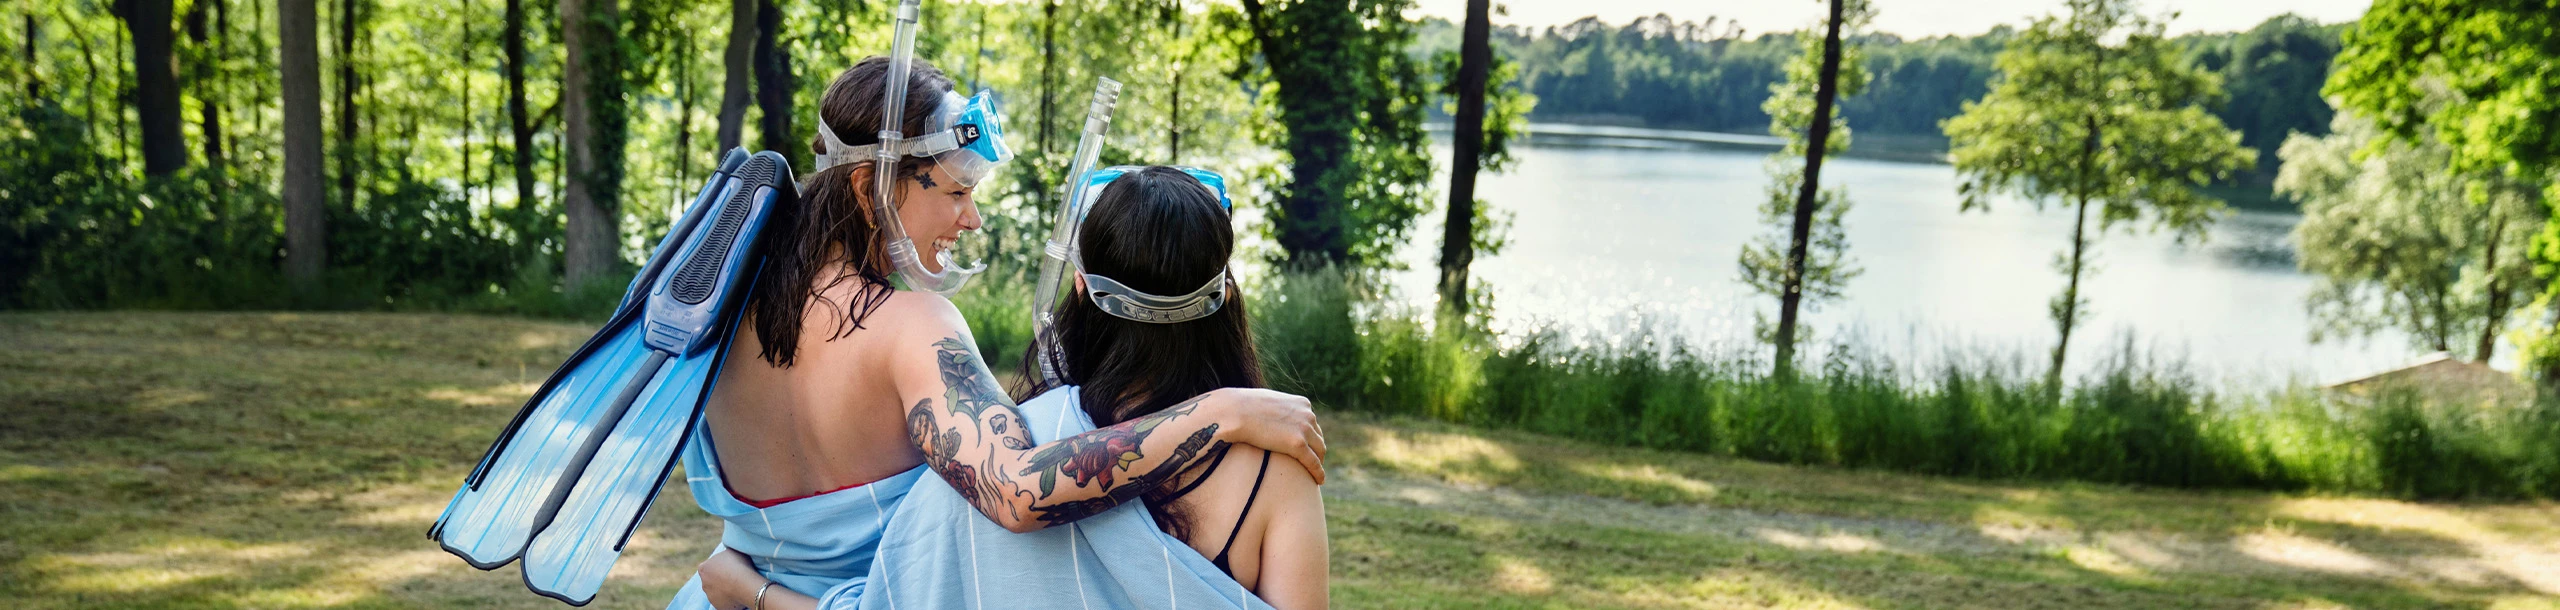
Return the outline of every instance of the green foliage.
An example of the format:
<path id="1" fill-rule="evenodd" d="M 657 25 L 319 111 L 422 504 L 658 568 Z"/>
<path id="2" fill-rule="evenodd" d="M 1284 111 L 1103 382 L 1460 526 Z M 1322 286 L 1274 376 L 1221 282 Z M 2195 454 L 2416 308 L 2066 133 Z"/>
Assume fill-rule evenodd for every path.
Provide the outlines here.
<path id="1" fill-rule="evenodd" d="M 2429 129 L 2452 150 L 2453 160 L 2466 170 L 2530 171 L 2560 161 L 2560 130 L 2549 126 L 2560 110 L 2560 72 L 2550 68 L 2560 60 L 2560 9 L 2548 0 L 2382 0 L 2345 34 L 2344 45 L 2324 93 L 2338 97 L 2341 107 L 2369 115 L 2386 131 L 2404 139 Z M 2437 88 L 2453 95 L 2439 104 Z"/>
<path id="2" fill-rule="evenodd" d="M 1815 198 L 1803 267 L 1790 270 L 1789 259 L 1795 215 L 1805 177 L 1805 163 L 1824 54 L 1821 24 L 1799 35 L 1802 49 L 1787 67 L 1787 80 L 1774 85 L 1762 108 L 1771 116 L 1768 132 L 1786 142 L 1780 151 L 1770 156 L 1766 165 L 1771 179 L 1759 209 L 1764 231 L 1743 247 L 1738 261 L 1743 281 L 1760 294 L 1783 300 L 1793 275 L 1805 309 L 1817 310 L 1822 302 L 1838 299 L 1849 282 L 1862 272 L 1848 256 L 1847 234 L 1841 220 L 1852 206 L 1845 189 L 1837 186 L 1820 189 Z M 1866 27 L 1874 11 L 1863 1 L 1853 1 L 1845 10 L 1835 94 L 1840 101 L 1857 97 L 1868 83 L 1863 45 L 1855 44 L 1853 35 Z M 1851 134 L 1847 120 L 1835 107 L 1823 149 L 1828 154 L 1847 150 Z M 1756 333 L 1762 341 L 1777 342 L 1777 320 L 1756 312 Z M 1800 326 L 1791 340 L 1797 343 L 1809 342 L 1812 335 Z M 1780 353 L 1793 355 L 1792 346 L 1780 346 Z"/>
<path id="3" fill-rule="evenodd" d="M 2088 313 L 2077 291 L 2087 249 L 2096 237 L 2083 232 L 2092 204 L 2098 212 L 2097 235 L 2119 224 L 2149 220 L 2186 238 L 2200 239 L 2225 205 L 2197 188 L 2254 163 L 2255 152 L 2238 144 L 2240 136 L 2203 109 L 2221 95 L 2217 77 L 2181 62 L 2162 33 L 2164 25 L 2135 14 L 2127 0 L 2072 0 L 2070 14 L 2042 17 L 2010 43 L 1995 62 L 2000 73 L 1990 93 L 1944 124 L 1959 177 L 1964 210 L 1987 209 L 1995 195 L 2016 194 L 2041 209 L 2057 204 L 2072 206 L 2078 217 L 2070 247 L 2055 266 L 2072 280 L 2050 307 L 2061 337 L 2052 355 L 2052 374 L 2059 376 L 2071 334 Z"/>
<path id="4" fill-rule="evenodd" d="M 2299 388 L 2252 395 L 2218 395 L 2178 363 L 2145 358 L 2128 338 L 2091 374 L 2064 387 L 2048 385 L 2038 368 L 2017 358 L 1957 357 L 1934 369 L 1915 372 L 1861 350 L 1859 343 L 1836 340 L 1822 366 L 1785 382 L 1769 375 L 1767 363 L 1737 352 L 1700 349 L 1644 323 L 1614 334 L 1573 337 L 1550 329 L 1503 336 L 1430 325 L 1426 317 L 1368 303 L 1339 272 L 1281 276 L 1253 294 L 1256 331 L 1275 387 L 1308 395 L 1325 407 L 1527 431 L 1614 445 L 1676 450 L 1767 461 L 1996 479 L 2067 480 L 2190 488 L 2232 488 L 2390 495 L 2426 499 L 2552 497 L 2560 494 L 2560 458 L 2546 449 L 2560 442 L 2560 397 L 2520 405 L 2427 403 L 2394 388 L 2366 397 Z"/>
<path id="5" fill-rule="evenodd" d="M 40 103 L 17 108 L 0 127 L 0 234 L 7 235 L 0 258 L 0 306 L 40 308 L 97 307 L 103 306 L 169 308 L 210 300 L 271 307 L 288 304 L 290 296 L 275 290 L 278 286 L 279 237 L 273 229 L 275 202 L 256 193 L 219 189 L 215 173 L 193 169 L 163 180 L 137 181 L 114 174 L 117 164 L 89 141 L 79 120 L 54 105 Z"/>
<path id="6" fill-rule="evenodd" d="M 2221 75 L 2228 101 L 2214 111 L 2225 124 L 2242 133 L 2242 145 L 2261 151 L 2274 151 L 2292 134 L 2327 135 L 2334 110 L 2319 94 L 2339 47 L 2344 24 L 2323 25 L 2293 14 L 2277 15 L 2245 32 L 2181 35 L 2177 40 L 2197 68 Z M 2263 155 L 2248 177 L 2256 181 L 2271 180 L 2277 168 L 2275 157 Z"/>
<path id="7" fill-rule="evenodd" d="M 2560 117 L 2560 55 L 2560 7 L 2547 0 L 2385 0 L 2377 3 L 2344 35 L 2344 44 L 2323 93 L 2336 97 L 2341 108 L 2367 116 L 2395 140 L 2416 141 L 2426 133 L 2447 150 L 2451 169 L 2469 175 L 2499 174 L 2545 184 L 2544 200 L 2560 199 L 2560 130 L 2552 126 Z M 2546 216 L 2530 247 L 2537 278 L 2560 277 L 2560 216 Z M 2524 346 L 2526 367 L 2547 380 L 2560 377 L 2560 348 L 2529 343 Z M 2554 337 L 2545 318 L 2521 337 L 2539 341 Z M 2537 305 L 2551 305 L 2560 284 L 2545 282 Z M 2380 139 L 2367 148 L 2368 153 L 2381 150 Z"/>
<path id="8" fill-rule="evenodd" d="M 1538 98 L 1523 88 L 1519 63 L 1498 49 L 1492 55 L 1488 68 L 1482 145 L 1478 150 L 1481 172 L 1498 173 L 1509 170 L 1518 160 L 1511 153 L 1512 142 L 1526 135 L 1528 115 L 1536 109 Z M 1455 116 L 1459 94 L 1460 54 L 1455 50 L 1444 50 L 1433 54 L 1432 60 L 1440 87 L 1437 92 L 1444 97 L 1436 116 Z"/>
<path id="9" fill-rule="evenodd" d="M 1359 353 L 1361 341 L 1353 312 L 1358 288 L 1356 275 L 1338 266 L 1281 275 L 1248 289 L 1255 336 L 1268 381 L 1273 388 L 1303 395 L 1326 405 L 1349 405 L 1358 400 L 1366 382 L 1356 360 L 1345 356 Z"/>
<path id="10" fill-rule="evenodd" d="M 1260 83 L 1267 114 L 1278 128 L 1258 131 L 1256 141 L 1287 154 L 1289 179 L 1276 188 L 1276 205 L 1269 207 L 1270 231 L 1290 265 L 1305 269 L 1338 263 L 1370 268 L 1394 268 L 1394 251 L 1406 241 L 1415 219 L 1431 208 L 1431 167 L 1422 124 L 1433 88 L 1426 84 L 1423 62 L 1408 52 L 1416 26 L 1402 17 L 1411 0 L 1247 0 L 1241 20 L 1261 61 L 1251 61 L 1252 53 L 1239 53 L 1238 80 Z"/>
<path id="11" fill-rule="evenodd" d="M 2303 269 L 2324 278 L 2307 302 L 2316 324 L 2314 341 L 2330 336 L 2368 337 L 2385 328 L 2406 332 L 2416 349 L 2439 351 L 2471 347 L 2472 338 L 2492 339 L 2499 331 L 2501 319 L 2540 289 L 2533 279 L 2528 247 L 2532 234 L 2550 212 L 2533 196 L 2540 186 L 2489 172 L 2449 171 L 2451 151 L 2428 133 L 2407 141 L 2393 141 L 2369 121 L 2341 113 L 2328 137 L 2292 136 L 2279 151 L 2284 163 L 2275 183 L 2277 192 L 2301 201 L 2304 217 L 2292 234 Z M 2485 362 L 2491 354 L 2477 353 L 2475 359 Z"/>

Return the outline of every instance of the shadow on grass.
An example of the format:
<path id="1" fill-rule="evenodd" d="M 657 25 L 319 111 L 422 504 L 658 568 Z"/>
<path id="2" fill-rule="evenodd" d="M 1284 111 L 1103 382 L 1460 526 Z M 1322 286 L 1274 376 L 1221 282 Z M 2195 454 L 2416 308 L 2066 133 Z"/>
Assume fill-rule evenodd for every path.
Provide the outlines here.
<path id="1" fill-rule="evenodd" d="M 27 607 L 558 607 L 521 589 L 515 568 L 478 573 L 422 536 L 459 478 L 542 375 L 588 333 L 580 326 L 487 318 L 377 314 L 115 314 L 0 315 L 0 403 L 0 480 L 0 595 Z M 661 607 L 716 535 L 716 526 L 677 492 L 639 536 L 597 604 L 606 607 Z"/>
<path id="2" fill-rule="evenodd" d="M 2057 587 L 2098 587 L 2107 603 L 2141 607 L 2151 593 L 2184 592 L 2242 607 L 2319 600 L 2356 605 L 2483 606 L 2504 598 L 2552 600 L 2560 590 L 2560 557 L 2551 504 L 2468 506 L 2254 493 L 2171 491 L 2079 484 L 2013 484 L 1776 465 L 1679 453 L 1599 446 L 1515 433 L 1477 431 L 1418 421 L 1331 413 L 1340 463 L 1427 482 L 1336 485 L 1332 500 L 1354 499 L 1520 523 L 1524 527 L 1608 528 L 1626 526 L 1747 556 L 1828 556 L 1813 563 L 1885 561 L 1900 580 L 1941 573 L 1992 582 L 1957 583 L 1959 589 L 2042 583 Z M 1854 586 L 1826 589 L 1866 605 L 1974 605 L 1930 598 L 1940 591 L 1927 587 L 1877 598 Z M 1481 565 L 1468 595 L 1482 594 L 1505 573 L 1574 574 L 1591 569 L 1626 577 L 1619 565 L 1528 571 L 1514 564 Z M 1826 574 L 1809 582 L 1832 583 L 1842 578 Z M 1706 558 L 1730 568 L 1731 556 Z M 1625 501 L 1575 500 L 1583 495 Z"/>

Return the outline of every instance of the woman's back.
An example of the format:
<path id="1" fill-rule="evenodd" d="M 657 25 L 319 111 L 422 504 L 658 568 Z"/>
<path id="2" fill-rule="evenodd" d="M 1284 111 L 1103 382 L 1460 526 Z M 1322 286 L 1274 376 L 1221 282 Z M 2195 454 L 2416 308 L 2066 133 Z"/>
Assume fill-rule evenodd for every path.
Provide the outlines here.
<path id="1" fill-rule="evenodd" d="M 1240 583 L 1277 608 L 1321 607 L 1321 590 L 1327 555 L 1320 489 L 1303 469 L 1293 468 L 1285 457 L 1274 466 L 1271 453 L 1251 446 L 1233 445 L 1219 458 L 1169 483 L 1174 490 L 1190 489 L 1173 501 L 1176 511 L 1189 517 L 1186 543 L 1214 562 L 1224 558 L 1222 566 Z"/>
<path id="2" fill-rule="evenodd" d="M 894 475 L 922 464 L 923 455 L 909 442 L 903 410 L 899 408 L 897 388 L 882 374 L 889 369 L 876 361 L 896 337 L 896 332 L 856 332 L 825 341 L 801 341 L 793 367 L 777 367 L 757 357 L 762 346 L 752 324 L 743 324 L 706 409 L 706 417 L 730 490 L 750 503 L 799 497 L 848 488 Z M 903 292 L 890 296 L 863 321 L 868 328 L 887 329 L 917 326 L 914 318 L 933 315 L 935 295 Z M 824 314 L 831 305 L 813 302 L 810 315 L 803 316 L 802 337 L 838 336 L 843 318 Z M 862 281 L 848 281 L 826 290 L 829 303 L 855 303 Z"/>

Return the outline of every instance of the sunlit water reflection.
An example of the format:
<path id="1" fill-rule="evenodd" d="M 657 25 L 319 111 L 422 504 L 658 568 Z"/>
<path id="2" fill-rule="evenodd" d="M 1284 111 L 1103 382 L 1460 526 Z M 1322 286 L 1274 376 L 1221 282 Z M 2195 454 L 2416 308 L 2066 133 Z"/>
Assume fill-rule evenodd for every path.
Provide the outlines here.
<path id="1" fill-rule="evenodd" d="M 1700 342 L 1733 346 L 1748 340 L 1756 311 L 1775 312 L 1775 301 L 1753 294 L 1740 282 L 1735 260 L 1741 246 L 1763 229 L 1754 210 L 1765 189 L 1764 152 L 1745 150 L 1532 146 L 1515 150 L 1520 162 L 1508 173 L 1480 177 L 1479 196 L 1514 216 L 1508 250 L 1475 263 L 1474 276 L 1494 286 L 1497 325 L 1512 330 L 1549 323 L 1577 331 L 1622 329 L 1650 319 Z M 2003 353 L 2040 363 L 2055 337 L 2046 305 L 2066 281 L 2052 264 L 2068 240 L 2071 218 L 2066 207 L 2040 212 L 2022 199 L 1998 198 L 1989 212 L 1960 213 L 1955 172 L 1947 165 L 1836 158 L 1825 166 L 1825 183 L 1846 187 L 1855 206 L 1846 219 L 1853 255 L 1865 272 L 1849 285 L 1845 297 L 1811 314 L 1810 323 L 1823 341 L 1848 338 L 1863 352 L 1923 366 L 1956 352 Z M 2109 230 L 2098 242 L 2083 291 L 2095 311 L 2072 345 L 2073 372 L 2085 372 L 2129 338 L 2152 357 L 2185 360 L 2193 371 L 2217 382 L 2251 385 L 2334 380 L 2404 364 L 2418 355 L 2399 334 L 2314 344 L 2303 302 L 2316 280 L 2297 271 L 2288 235 L 2299 215 L 2241 211 L 2217 224 L 2202 244 L 2180 244 L 2168 233 Z M 1431 302 L 1441 218 L 1425 217 L 1402 257 L 1412 269 L 1392 276 L 1400 295 L 1417 306 Z M 1433 149 L 1439 167 L 1449 165 L 1445 139 Z"/>

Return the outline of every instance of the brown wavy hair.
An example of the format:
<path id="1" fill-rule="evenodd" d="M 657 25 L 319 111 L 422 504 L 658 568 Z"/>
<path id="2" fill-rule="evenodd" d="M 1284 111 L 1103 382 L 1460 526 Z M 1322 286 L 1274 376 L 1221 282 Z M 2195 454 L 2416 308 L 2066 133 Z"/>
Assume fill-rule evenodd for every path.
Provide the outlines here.
<path id="1" fill-rule="evenodd" d="M 1141 323 L 1102 313 L 1082 290 L 1059 302 L 1050 332 L 1061 363 L 1061 385 L 1080 385 L 1080 407 L 1101 427 L 1150 415 L 1214 389 L 1264 387 L 1242 293 L 1231 273 L 1226 281 L 1227 299 L 1219 311 L 1201 319 L 1171 324 Z M 1092 205 L 1078 239 L 1085 273 L 1105 276 L 1136 290 L 1159 295 L 1187 294 L 1227 268 L 1235 241 L 1228 212 L 1203 184 L 1180 170 L 1159 165 L 1124 175 L 1105 187 Z M 1156 489 L 1142 495 L 1163 531 L 1189 541 L 1191 517 L 1157 498 L 1169 489 Z M 1051 389 L 1038 370 L 1040 342 L 1034 342 L 1024 356 L 1021 374 L 1026 383 L 1020 401 Z"/>
<path id="2" fill-rule="evenodd" d="M 838 165 L 802 178 L 797 206 L 777 206 L 769 223 L 763 275 L 750 291 L 748 304 L 761 345 L 760 358 L 777 367 L 791 367 L 798 347 L 805 314 L 822 306 L 838 323 L 826 341 L 849 335 L 893 293 L 888 278 L 892 271 L 872 209 L 871 162 Z M 882 102 L 890 59 L 873 55 L 838 74 L 820 99 L 820 120 L 850 147 L 877 143 L 883 120 Z M 901 132 L 913 135 L 924 131 L 954 81 L 937 68 L 919 59 L 911 64 Z M 862 282 L 849 303 L 838 303 L 824 294 L 847 281 Z M 908 174 L 929 172 L 931 160 L 907 159 L 898 166 Z M 826 152 L 822 135 L 811 141 L 812 152 Z"/>

